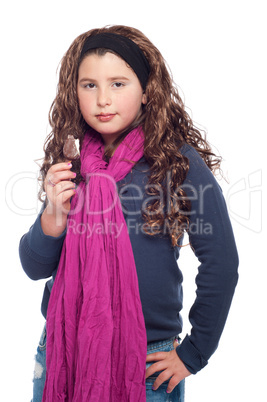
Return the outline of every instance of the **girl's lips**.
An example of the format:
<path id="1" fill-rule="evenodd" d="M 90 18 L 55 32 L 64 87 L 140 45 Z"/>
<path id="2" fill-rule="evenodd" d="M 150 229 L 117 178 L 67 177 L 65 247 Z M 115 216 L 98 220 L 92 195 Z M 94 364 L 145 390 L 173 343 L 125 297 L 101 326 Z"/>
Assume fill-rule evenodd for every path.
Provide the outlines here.
<path id="1" fill-rule="evenodd" d="M 98 114 L 100 115 L 96 115 L 97 119 L 102 122 L 107 122 L 111 120 L 112 120 L 112 118 L 116 115 L 114 114 Z"/>

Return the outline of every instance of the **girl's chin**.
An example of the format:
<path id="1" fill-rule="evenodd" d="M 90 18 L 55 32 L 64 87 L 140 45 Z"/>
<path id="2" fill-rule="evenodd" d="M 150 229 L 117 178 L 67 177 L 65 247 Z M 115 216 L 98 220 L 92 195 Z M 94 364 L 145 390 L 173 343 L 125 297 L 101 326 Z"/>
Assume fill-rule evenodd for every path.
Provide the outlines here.
<path id="1" fill-rule="evenodd" d="M 123 131 L 115 132 L 107 132 L 102 130 L 97 132 L 101 135 L 104 142 L 107 145 L 111 144 L 114 141 L 119 137 L 122 132 Z"/>

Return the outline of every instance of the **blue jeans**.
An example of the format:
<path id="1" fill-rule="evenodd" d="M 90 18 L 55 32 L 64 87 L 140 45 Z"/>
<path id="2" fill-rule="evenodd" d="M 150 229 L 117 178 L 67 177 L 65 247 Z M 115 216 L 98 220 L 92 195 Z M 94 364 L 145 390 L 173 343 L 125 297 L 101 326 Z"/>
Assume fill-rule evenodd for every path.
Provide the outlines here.
<path id="1" fill-rule="evenodd" d="M 35 363 L 33 383 L 33 398 L 31 402 L 42 402 L 42 397 L 45 383 L 46 371 L 46 326 L 45 324 L 37 349 L 37 353 L 35 357 Z"/>
<path id="2" fill-rule="evenodd" d="M 184 402 L 185 380 L 181 381 L 174 389 L 170 394 L 166 392 L 169 381 L 164 382 L 156 391 L 152 390 L 153 383 L 154 383 L 159 373 L 156 373 L 146 379 L 146 402 L 163 402 L 167 401 L 172 402 Z M 148 343 L 147 354 L 159 352 L 166 352 L 170 351 L 174 349 L 173 342 L 177 337 L 174 337 L 164 341 L 154 342 Z M 146 368 L 147 368 L 154 363 L 153 362 L 146 363 Z"/>
<path id="3" fill-rule="evenodd" d="M 33 383 L 33 398 L 31 402 L 42 402 L 42 398 L 45 381 L 46 371 L 46 327 L 45 325 L 37 349 L 37 353 L 35 359 L 35 365 Z M 146 402 L 163 402 L 167 401 L 172 402 L 184 402 L 184 380 L 180 382 L 170 394 L 166 393 L 168 382 L 163 383 L 156 392 L 151 389 L 156 378 L 156 375 L 153 375 L 146 380 Z M 167 352 L 173 349 L 173 342 L 176 337 L 174 337 L 168 340 L 157 342 L 153 342 L 149 343 L 147 349 L 147 353 L 153 353 L 161 351 Z M 153 363 L 147 363 L 146 368 L 150 366 Z"/>

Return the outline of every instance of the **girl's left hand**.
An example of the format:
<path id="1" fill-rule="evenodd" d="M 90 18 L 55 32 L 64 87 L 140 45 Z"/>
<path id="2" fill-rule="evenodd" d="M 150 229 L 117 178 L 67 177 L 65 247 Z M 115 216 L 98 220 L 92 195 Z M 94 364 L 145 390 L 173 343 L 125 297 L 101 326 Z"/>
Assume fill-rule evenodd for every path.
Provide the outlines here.
<path id="1" fill-rule="evenodd" d="M 158 376 L 156 380 L 153 385 L 153 390 L 157 390 L 160 385 L 164 382 L 170 379 L 168 384 L 167 391 L 169 393 L 178 385 L 180 381 L 192 374 L 187 370 L 187 369 L 182 361 L 179 357 L 176 352 L 177 342 L 173 342 L 174 349 L 169 352 L 160 352 L 152 353 L 147 355 L 146 362 L 156 362 L 146 369 L 146 379 L 152 375 L 156 372 L 162 371 Z"/>

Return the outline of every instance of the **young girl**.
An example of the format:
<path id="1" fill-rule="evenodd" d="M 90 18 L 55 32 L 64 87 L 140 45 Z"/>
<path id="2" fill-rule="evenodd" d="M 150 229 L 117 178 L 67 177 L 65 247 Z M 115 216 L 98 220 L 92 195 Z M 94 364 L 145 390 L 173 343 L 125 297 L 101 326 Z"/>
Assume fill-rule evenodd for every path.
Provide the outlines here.
<path id="1" fill-rule="evenodd" d="M 72 44 L 62 60 L 57 95 L 51 108 L 50 121 L 52 131 L 46 142 L 44 163 L 41 168 L 42 186 L 40 194 L 45 191 L 45 203 L 36 221 L 20 241 L 20 258 L 25 271 L 31 279 L 51 278 L 46 284 L 42 304 L 42 312 L 46 320 L 36 358 L 33 401 L 163 401 L 184 401 L 184 379 L 205 367 L 217 346 L 225 324 L 237 281 L 238 258 L 232 230 L 222 192 L 212 173 L 220 166 L 220 159 L 215 156 L 201 134 L 194 126 L 173 83 L 162 56 L 153 44 L 138 30 L 123 26 L 112 26 L 107 28 L 95 29 L 79 36 Z M 189 236 L 191 248 L 200 262 L 196 283 L 196 298 L 190 312 L 191 332 L 180 342 L 179 334 L 182 330 L 182 274 L 177 263 L 185 231 Z M 69 134 L 80 140 L 80 157 L 72 160 L 62 152 Z"/>

